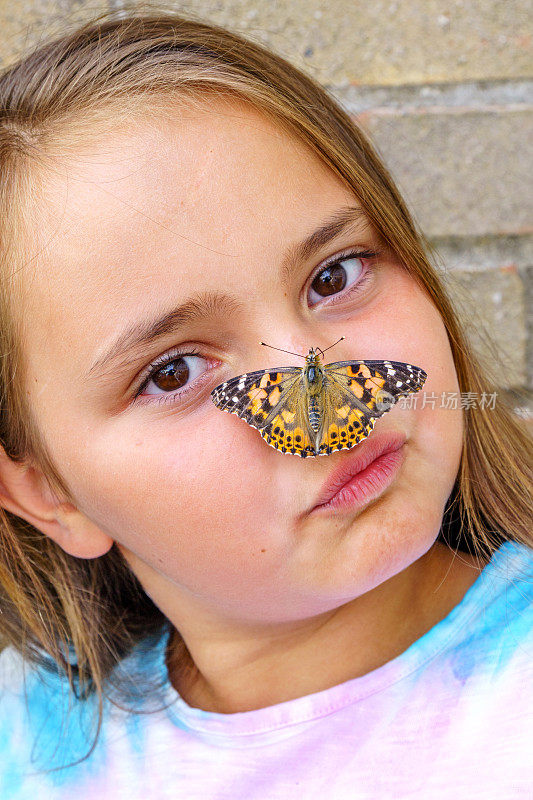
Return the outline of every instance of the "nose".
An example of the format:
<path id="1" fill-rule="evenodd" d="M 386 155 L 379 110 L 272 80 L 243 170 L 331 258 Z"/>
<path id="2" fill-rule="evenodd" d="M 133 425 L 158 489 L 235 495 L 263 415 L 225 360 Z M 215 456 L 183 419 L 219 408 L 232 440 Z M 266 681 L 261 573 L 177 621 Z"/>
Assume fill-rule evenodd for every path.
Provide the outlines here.
<path id="1" fill-rule="evenodd" d="M 295 358 L 306 358 L 311 355 L 320 356 L 326 361 L 325 353 L 346 338 L 342 335 L 338 340 L 322 348 L 315 343 L 314 345 L 305 344 L 300 346 L 298 350 L 292 350 L 287 348 L 283 348 L 269 344 L 261 340 L 260 345 L 275 351 L 282 352 L 291 355 Z M 340 356 L 333 360 L 341 360 Z"/>
<path id="2" fill-rule="evenodd" d="M 285 307 L 282 301 L 277 313 L 270 305 L 257 307 L 253 324 L 249 330 L 247 338 L 247 370 L 275 368 L 283 365 L 304 367 L 306 359 L 312 347 L 319 354 L 344 339 L 343 331 L 332 330 L 330 324 L 325 331 L 324 321 L 313 317 L 306 317 L 290 306 Z M 334 350 L 336 357 L 329 360 L 339 360 L 343 357 L 340 348 Z"/>
<path id="3" fill-rule="evenodd" d="M 250 337 L 248 348 L 248 354 L 249 360 L 258 365 L 257 369 L 266 369 L 282 365 L 297 366 L 303 367 L 310 348 L 312 346 L 311 337 L 307 331 L 296 330 L 294 325 L 278 325 L 257 326 L 254 331 L 259 334 L 255 340 Z"/>

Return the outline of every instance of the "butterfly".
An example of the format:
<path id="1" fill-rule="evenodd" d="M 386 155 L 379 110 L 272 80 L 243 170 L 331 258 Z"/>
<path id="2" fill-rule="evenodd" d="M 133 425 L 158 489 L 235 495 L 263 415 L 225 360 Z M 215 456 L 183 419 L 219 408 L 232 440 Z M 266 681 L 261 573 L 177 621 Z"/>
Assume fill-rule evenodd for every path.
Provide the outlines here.
<path id="1" fill-rule="evenodd" d="M 310 348 L 303 367 L 282 367 L 245 373 L 218 385 L 211 393 L 212 400 L 220 410 L 235 414 L 257 430 L 269 445 L 282 452 L 298 455 L 302 457 L 328 455 L 335 451 L 351 448 L 366 438 L 372 430 L 377 419 L 390 410 L 400 397 L 420 390 L 428 376 L 423 369 L 403 362 L 380 360 L 340 361 L 327 364 L 320 364 L 320 357 L 325 352 L 318 348 Z"/>

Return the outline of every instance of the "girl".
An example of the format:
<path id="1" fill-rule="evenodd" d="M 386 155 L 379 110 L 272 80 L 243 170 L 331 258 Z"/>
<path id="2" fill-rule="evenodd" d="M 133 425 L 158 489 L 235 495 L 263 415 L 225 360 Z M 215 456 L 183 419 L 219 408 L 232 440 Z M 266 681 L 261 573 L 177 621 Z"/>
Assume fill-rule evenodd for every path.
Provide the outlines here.
<path id="1" fill-rule="evenodd" d="M 0 682 L 1 796 L 7 798 L 170 798 L 225 799 L 524 797 L 531 785 L 531 592 L 530 439 L 501 400 L 467 409 L 448 401 L 466 391 L 489 397 L 498 383 L 472 354 L 425 245 L 390 177 L 361 131 L 318 85 L 282 59 L 225 30 L 176 15 L 135 12 L 101 18 L 37 49 L 0 77 L 2 356 L 0 494 L 3 510 L 0 566 L 3 649 Z M 428 374 L 423 395 L 392 407 L 363 442 L 330 455 L 302 459 L 269 447 L 254 428 L 212 403 L 212 389 L 240 373 L 302 364 L 297 357 L 260 346 L 260 341 L 300 355 L 336 342 L 334 360 L 395 360 L 418 366 Z M 341 487 L 367 464 L 349 491 Z"/>

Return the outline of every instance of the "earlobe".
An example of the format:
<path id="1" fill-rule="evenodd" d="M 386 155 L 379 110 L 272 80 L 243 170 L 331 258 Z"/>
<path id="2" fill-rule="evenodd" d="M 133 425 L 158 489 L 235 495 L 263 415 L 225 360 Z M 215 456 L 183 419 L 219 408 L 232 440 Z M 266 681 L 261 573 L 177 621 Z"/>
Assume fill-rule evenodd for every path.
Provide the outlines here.
<path id="1" fill-rule="evenodd" d="M 57 543 L 65 552 L 80 558 L 94 558 L 106 554 L 113 545 L 113 539 L 96 525 L 70 502 L 62 502 L 54 497 L 48 488 L 43 474 L 33 467 L 14 461 L 7 456 L 4 450 L 0 445 L 0 506 L 15 515 L 25 520 Z"/>
<path id="2" fill-rule="evenodd" d="M 94 558 L 103 555 L 109 551 L 113 544 L 113 539 L 90 520 L 70 503 L 64 503 L 57 506 L 55 511 L 57 524 L 59 528 L 53 537 L 58 544 L 68 553 L 79 558 Z"/>

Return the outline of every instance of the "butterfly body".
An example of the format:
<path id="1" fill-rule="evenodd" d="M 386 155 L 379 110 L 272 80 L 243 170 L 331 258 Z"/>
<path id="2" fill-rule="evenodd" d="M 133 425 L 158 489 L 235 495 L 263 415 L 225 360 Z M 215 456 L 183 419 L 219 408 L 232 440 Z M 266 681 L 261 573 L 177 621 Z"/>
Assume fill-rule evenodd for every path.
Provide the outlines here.
<path id="1" fill-rule="evenodd" d="M 392 407 L 399 397 L 420 390 L 428 375 L 419 367 L 396 361 L 348 361 L 320 364 L 320 351 L 310 348 L 304 367 L 283 367 L 246 373 L 219 385 L 211 393 L 212 400 L 220 410 L 235 414 L 257 429 L 268 444 L 284 453 L 291 453 L 302 457 L 327 455 L 337 450 L 349 449 L 367 437 L 373 428 L 376 420 Z"/>
<path id="2" fill-rule="evenodd" d="M 319 433 L 322 414 L 322 410 L 320 402 L 320 397 L 323 390 L 325 379 L 325 373 L 318 360 L 318 356 L 311 350 L 306 360 L 302 376 L 304 385 L 303 390 L 308 396 L 308 420 L 310 427 L 315 434 Z"/>

